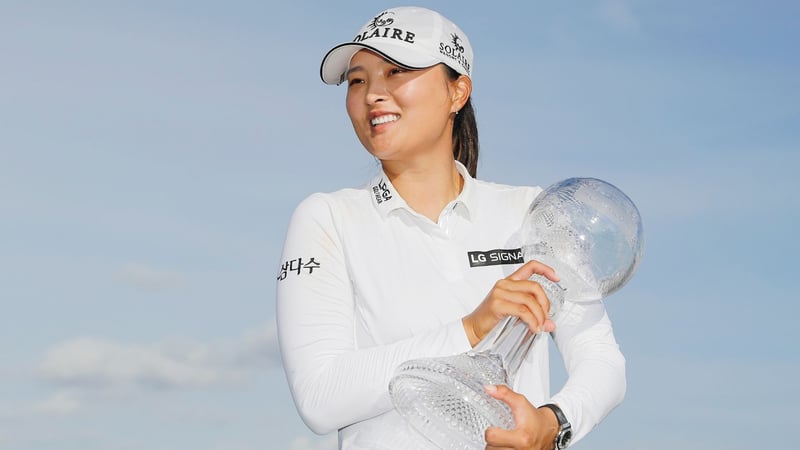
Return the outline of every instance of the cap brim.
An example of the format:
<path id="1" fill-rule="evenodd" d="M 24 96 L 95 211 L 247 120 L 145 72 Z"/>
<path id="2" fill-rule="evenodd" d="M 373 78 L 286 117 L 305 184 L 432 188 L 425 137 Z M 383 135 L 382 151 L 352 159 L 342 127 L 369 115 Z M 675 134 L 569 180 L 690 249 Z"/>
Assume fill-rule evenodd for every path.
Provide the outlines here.
<path id="1" fill-rule="evenodd" d="M 440 62 L 436 59 L 420 57 L 420 53 L 402 46 L 384 43 L 379 46 L 352 42 L 348 42 L 336 46 L 329 51 L 323 59 L 320 69 L 320 74 L 324 83 L 334 85 L 341 84 L 344 80 L 344 74 L 348 69 L 351 59 L 358 51 L 365 49 L 375 52 L 387 60 L 402 67 L 416 70 L 430 67 Z"/>

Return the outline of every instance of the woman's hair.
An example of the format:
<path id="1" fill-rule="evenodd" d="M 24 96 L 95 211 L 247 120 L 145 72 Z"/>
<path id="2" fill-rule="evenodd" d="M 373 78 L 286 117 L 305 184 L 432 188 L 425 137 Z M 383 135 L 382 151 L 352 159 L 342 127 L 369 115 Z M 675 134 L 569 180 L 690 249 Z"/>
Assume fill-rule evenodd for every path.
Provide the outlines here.
<path id="1" fill-rule="evenodd" d="M 465 166 L 472 177 L 476 178 L 479 152 L 478 132 L 475 111 L 470 97 L 459 112 L 455 115 L 453 131 L 453 152 L 454 158 Z M 451 80 L 455 80 L 461 75 L 449 66 L 445 66 L 447 70 L 447 73 Z"/>

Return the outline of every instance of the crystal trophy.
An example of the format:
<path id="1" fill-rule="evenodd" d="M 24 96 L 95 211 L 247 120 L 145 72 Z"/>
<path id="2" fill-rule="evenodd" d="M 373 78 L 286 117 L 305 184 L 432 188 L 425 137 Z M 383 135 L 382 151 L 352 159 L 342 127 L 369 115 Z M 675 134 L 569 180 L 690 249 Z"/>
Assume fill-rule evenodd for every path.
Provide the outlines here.
<path id="1" fill-rule="evenodd" d="M 598 302 L 619 289 L 632 277 L 643 255 L 644 239 L 641 218 L 635 205 L 622 191 L 607 182 L 594 178 L 570 178 L 554 184 L 540 193 L 531 204 L 520 231 L 524 261 L 537 260 L 554 268 L 560 279 L 557 284 L 537 274 L 530 278 L 541 284 L 551 302 L 550 317 L 557 321 L 559 311 L 565 301 L 580 303 Z M 537 335 L 519 318 L 511 316 L 503 320 L 470 351 L 450 357 L 424 358 L 407 361 L 398 366 L 389 385 L 390 397 L 397 411 L 416 430 L 442 450 L 468 450 L 485 448 L 484 432 L 489 427 L 514 428 L 514 420 L 510 408 L 504 403 L 489 396 L 484 390 L 483 385 L 512 384 L 515 376 Z"/>

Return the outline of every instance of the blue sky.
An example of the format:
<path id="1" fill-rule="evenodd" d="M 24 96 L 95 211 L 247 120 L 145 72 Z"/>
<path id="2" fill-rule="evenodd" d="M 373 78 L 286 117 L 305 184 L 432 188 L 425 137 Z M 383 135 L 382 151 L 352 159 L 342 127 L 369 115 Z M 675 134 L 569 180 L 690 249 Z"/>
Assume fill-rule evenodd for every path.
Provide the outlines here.
<path id="1" fill-rule="evenodd" d="M 344 111 L 344 90 L 320 82 L 317 65 L 330 46 L 348 39 L 388 2 L 131 1 L 7 1 L 0 4 L 0 269 L 0 448 L 19 450 L 256 450 L 333 450 L 336 438 L 310 434 L 295 413 L 281 370 L 274 331 L 274 287 L 284 232 L 293 207 L 309 193 L 359 185 L 370 177 L 376 166 L 357 142 Z M 474 92 L 482 143 L 479 177 L 501 183 L 546 185 L 571 176 L 594 176 L 614 183 L 636 201 L 645 221 L 648 248 L 638 274 L 607 303 L 628 362 L 629 388 L 625 402 L 575 449 L 750 449 L 770 441 L 783 448 L 781 436 L 800 426 L 800 362 L 797 293 L 791 286 L 800 246 L 795 230 L 800 220 L 796 181 L 800 164 L 800 3 L 787 1 L 611 1 L 416 2 L 443 12 L 467 32 L 475 49 Z M 564 378 L 556 359 L 556 381 Z"/>

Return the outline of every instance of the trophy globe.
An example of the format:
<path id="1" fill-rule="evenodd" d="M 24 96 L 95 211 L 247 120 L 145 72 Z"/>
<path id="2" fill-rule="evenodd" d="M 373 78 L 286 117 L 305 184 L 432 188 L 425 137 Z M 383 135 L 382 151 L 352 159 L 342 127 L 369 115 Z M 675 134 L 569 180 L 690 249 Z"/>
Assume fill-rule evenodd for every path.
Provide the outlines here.
<path id="1" fill-rule="evenodd" d="M 620 190 L 607 182 L 594 178 L 570 178 L 554 184 L 540 193 L 531 204 L 520 231 L 524 261 L 537 260 L 554 268 L 561 282 L 555 283 L 538 274 L 530 278 L 541 284 L 551 302 L 550 316 L 557 320 L 558 313 L 565 301 L 580 303 L 598 302 L 625 285 L 635 272 L 643 255 L 644 241 L 641 217 L 634 203 Z M 415 429 L 442 450 L 468 450 L 485 448 L 484 432 L 489 427 L 514 428 L 514 420 L 510 408 L 504 403 L 489 396 L 484 390 L 483 385 L 512 384 L 515 376 L 537 335 L 517 317 L 509 316 L 501 322 L 471 350 L 455 356 L 409 360 L 399 365 L 389 385 L 390 396 L 397 411 Z"/>

